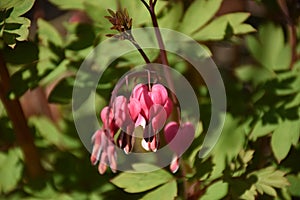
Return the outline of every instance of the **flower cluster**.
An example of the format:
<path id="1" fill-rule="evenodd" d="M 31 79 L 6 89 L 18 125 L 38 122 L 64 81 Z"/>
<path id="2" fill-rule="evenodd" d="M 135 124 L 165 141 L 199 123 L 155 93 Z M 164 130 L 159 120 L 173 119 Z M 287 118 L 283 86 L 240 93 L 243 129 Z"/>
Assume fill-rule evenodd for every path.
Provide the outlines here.
<path id="1" fill-rule="evenodd" d="M 165 141 L 170 144 L 170 148 L 174 153 L 174 157 L 170 166 L 171 172 L 176 172 L 179 166 L 178 160 L 180 156 L 185 150 L 179 147 L 188 142 L 194 135 L 194 127 L 188 122 L 181 127 L 175 122 L 170 122 L 165 126 L 166 121 L 171 114 L 173 109 L 173 105 L 172 101 L 169 97 L 166 88 L 160 84 L 146 85 L 148 84 L 137 84 L 134 88 L 129 98 L 124 97 L 126 96 L 118 96 L 112 99 L 111 105 L 103 108 L 101 112 L 101 119 L 103 123 L 102 129 L 95 132 L 92 139 L 94 145 L 91 157 L 91 162 L 95 164 L 100 161 L 98 170 L 102 175 L 106 170 L 106 166 L 109 165 L 113 172 L 116 171 L 117 166 L 116 161 L 115 145 L 124 150 L 126 154 L 130 153 L 133 149 L 135 138 L 134 131 L 136 127 L 141 126 L 143 129 L 142 147 L 146 150 L 156 152 L 159 147 L 160 141 L 159 132 L 164 129 Z M 185 141 L 186 135 L 188 139 Z"/>

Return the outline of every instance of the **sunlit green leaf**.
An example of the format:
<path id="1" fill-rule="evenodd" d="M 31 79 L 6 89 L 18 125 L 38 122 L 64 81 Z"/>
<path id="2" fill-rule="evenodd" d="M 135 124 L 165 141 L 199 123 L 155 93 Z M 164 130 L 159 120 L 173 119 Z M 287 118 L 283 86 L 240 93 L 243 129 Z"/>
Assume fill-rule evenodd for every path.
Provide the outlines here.
<path id="1" fill-rule="evenodd" d="M 249 17 L 249 13 L 229 13 L 231 14 L 226 14 L 219 17 L 218 17 L 198 31 L 193 34 L 192 37 L 197 40 L 203 41 L 212 40 L 220 40 L 224 38 L 226 34 L 227 27 L 230 26 L 233 30 L 233 34 L 244 34 L 246 33 L 255 31 L 255 29 L 251 26 L 247 24 L 244 24 L 244 21 Z"/>
<path id="2" fill-rule="evenodd" d="M 8 193 L 9 192 L 16 188 L 17 184 L 20 180 L 22 174 L 23 166 L 20 160 L 20 150 L 18 149 L 11 149 L 7 154 L 0 151 L 0 192 Z"/>
<path id="3" fill-rule="evenodd" d="M 169 182 L 152 191 L 148 193 L 140 199 L 143 200 L 151 200 L 156 199 L 173 200 L 177 195 L 177 184 L 175 180 L 173 180 Z"/>
<path id="4" fill-rule="evenodd" d="M 51 47 L 50 44 L 51 43 L 58 46 L 62 46 L 63 42 L 61 37 L 58 31 L 48 22 L 40 18 L 39 18 L 37 22 L 38 28 L 38 35 L 41 42 L 43 44 L 49 47 L 49 48 Z"/>
<path id="5" fill-rule="evenodd" d="M 272 70 L 279 70 L 288 69 L 291 57 L 290 46 L 285 44 L 284 34 L 282 28 L 276 25 L 271 23 L 261 25 L 258 32 L 258 36 L 257 40 L 254 36 L 248 36 L 246 39 L 248 47 L 255 59 L 263 66 Z"/>
<path id="6" fill-rule="evenodd" d="M 250 134 L 250 138 L 255 141 L 258 137 L 261 137 L 271 133 L 272 132 L 278 127 L 278 124 L 274 123 L 275 124 L 268 123 L 264 124 L 263 121 L 264 120 L 259 120 L 254 126 L 254 127 Z"/>
<path id="7" fill-rule="evenodd" d="M 292 144 L 296 144 L 297 143 L 299 139 L 300 129 L 300 123 L 297 119 L 296 121 L 285 121 L 281 124 L 279 126 L 274 132 L 272 136 L 271 142 L 271 146 L 275 156 L 278 162 L 279 162 L 284 159 L 287 155 L 290 149 Z"/>
<path id="8" fill-rule="evenodd" d="M 237 157 L 240 151 L 243 147 L 245 139 L 245 133 L 243 129 L 239 124 L 237 119 L 233 118 L 229 113 L 226 117 L 226 118 L 223 130 L 221 135 L 219 139 L 212 152 L 213 156 L 213 162 L 216 164 L 214 173 L 221 173 L 225 168 L 225 166 L 226 162 L 234 158 L 235 157 Z"/>
<path id="9" fill-rule="evenodd" d="M 228 183 L 224 183 L 223 181 L 219 181 L 209 186 L 205 193 L 201 198 L 201 199 L 206 200 L 217 199 L 221 199 L 225 197 L 225 196 L 228 192 Z"/>
<path id="10" fill-rule="evenodd" d="M 177 28 L 179 24 L 175 23 L 171 23 L 177 21 L 178 21 L 181 19 L 183 12 L 183 6 L 182 2 L 175 2 L 177 3 L 173 3 L 171 8 L 164 13 L 163 17 L 159 18 L 158 22 L 160 27 L 163 28 L 175 29 Z"/>
<path id="11" fill-rule="evenodd" d="M 195 0 L 190 6 L 185 13 L 185 14 L 181 23 L 179 30 L 183 32 L 183 33 L 190 34 L 192 33 L 204 25 L 213 17 L 220 7 L 222 2 L 222 0 L 209 0 L 211 1 Z"/>
<path id="12" fill-rule="evenodd" d="M 146 191 L 165 183 L 171 180 L 172 179 L 172 175 L 164 170 L 161 169 L 156 171 L 145 173 L 134 173 L 126 172 L 122 173 L 113 179 L 112 178 L 112 183 L 119 187 L 124 189 L 127 192 L 132 193 L 136 193 Z"/>
<path id="13" fill-rule="evenodd" d="M 49 0 L 51 3 L 57 6 L 62 9 L 82 9 L 82 11 L 84 7 L 83 4 L 84 0 L 63 0 L 65 1 L 57 0 Z"/>
<path id="14" fill-rule="evenodd" d="M 272 196 L 276 196 L 276 190 L 273 188 L 280 188 L 285 187 L 289 185 L 288 181 L 285 177 L 285 173 L 279 170 L 274 169 L 274 167 L 268 167 L 254 172 L 248 175 L 250 176 L 254 175 L 258 179 L 256 183 L 255 182 L 255 186 L 258 192 L 261 194 L 265 193 Z"/>

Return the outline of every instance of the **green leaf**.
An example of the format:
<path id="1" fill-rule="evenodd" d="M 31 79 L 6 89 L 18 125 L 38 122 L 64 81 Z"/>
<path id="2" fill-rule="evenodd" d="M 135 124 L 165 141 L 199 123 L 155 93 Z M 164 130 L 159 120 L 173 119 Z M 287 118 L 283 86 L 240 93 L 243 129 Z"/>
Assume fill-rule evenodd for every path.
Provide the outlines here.
<path id="1" fill-rule="evenodd" d="M 251 65 L 244 65 L 235 69 L 235 73 L 238 78 L 242 81 L 247 82 L 251 82 L 256 85 L 263 83 L 274 78 L 275 74 L 271 71 L 265 68 Z"/>
<path id="2" fill-rule="evenodd" d="M 11 8 L 13 7 L 13 12 L 12 10 L 11 16 L 13 16 L 17 17 L 22 15 L 29 11 L 32 7 L 35 1 L 35 0 L 1 0 L 0 5 L 0 10 Z"/>
<path id="3" fill-rule="evenodd" d="M 256 190 L 261 194 L 265 193 L 272 196 L 276 196 L 276 190 L 273 188 L 282 188 L 288 186 L 289 184 L 288 180 L 284 177 L 285 175 L 285 173 L 279 170 L 277 170 L 273 167 L 269 167 L 262 169 L 249 174 L 249 177 L 254 175 L 255 176 L 257 177 L 257 181 L 255 184 Z"/>
<path id="4" fill-rule="evenodd" d="M 214 174 L 218 175 L 222 173 L 226 166 L 226 162 L 230 161 L 234 158 L 238 156 L 239 153 L 243 147 L 245 139 L 245 132 L 242 125 L 239 124 L 238 119 L 234 118 L 233 119 L 233 115 L 227 114 L 223 130 L 221 135 L 219 139 L 212 152 L 213 156 L 213 161 L 215 165 L 214 172 Z"/>
<path id="5" fill-rule="evenodd" d="M 63 45 L 63 41 L 58 31 L 48 22 L 40 18 L 39 18 L 37 22 L 38 30 L 38 36 L 41 43 L 46 46 L 50 47 L 50 43 L 51 43 L 57 46 L 61 46 Z"/>
<path id="6" fill-rule="evenodd" d="M 214 16 L 221 6 L 222 0 L 208 0 L 210 1 L 204 0 L 195 0 L 190 6 L 185 13 L 185 14 L 181 23 L 179 30 L 187 34 L 191 34 L 198 29 L 204 25 Z"/>
<path id="7" fill-rule="evenodd" d="M 90 24 L 75 24 L 74 31 L 74 35 L 73 37 L 68 40 L 70 40 L 65 48 L 77 51 L 78 50 L 84 49 L 88 47 L 93 45 L 95 38 L 95 32 L 93 28 Z"/>
<path id="8" fill-rule="evenodd" d="M 78 141 L 65 134 L 56 127 L 47 117 L 32 117 L 29 119 L 29 123 L 33 125 L 37 130 L 40 135 L 48 142 L 62 149 L 74 149 L 79 147 L 79 145 L 80 145 Z"/>
<path id="9" fill-rule="evenodd" d="M 173 178 L 171 174 L 162 169 L 159 170 L 145 173 L 134 173 L 126 172 L 122 173 L 110 181 L 114 184 L 119 187 L 124 189 L 126 192 L 133 193 L 143 192 L 151 189 L 168 182 Z"/>
<path id="10" fill-rule="evenodd" d="M 254 127 L 250 134 L 250 139 L 254 141 L 258 138 L 261 137 L 265 136 L 265 135 L 269 134 L 275 130 L 278 126 L 278 124 L 273 123 L 275 124 L 268 123 L 264 124 L 262 119 L 260 119 L 254 126 Z"/>
<path id="11" fill-rule="evenodd" d="M 108 29 L 111 25 L 107 20 L 103 17 L 108 15 L 107 10 L 108 8 L 113 9 L 115 6 L 116 8 L 116 2 L 114 1 L 107 2 L 103 4 L 107 4 L 109 5 L 101 5 L 100 1 L 85 1 L 84 0 L 83 5 L 87 14 L 91 19 L 99 24 L 104 28 L 104 27 Z M 111 5 L 108 4 L 109 2 Z"/>
<path id="12" fill-rule="evenodd" d="M 156 199 L 171 200 L 175 199 L 175 198 L 177 195 L 177 184 L 175 180 L 173 180 L 169 182 L 152 191 L 148 193 L 140 199 L 143 200 L 151 200 Z"/>
<path id="13" fill-rule="evenodd" d="M 159 18 L 158 21 L 160 27 L 163 28 L 176 29 L 179 24 L 178 23 L 174 23 L 172 22 L 177 22 L 181 19 L 183 12 L 183 3 L 181 2 L 175 2 L 177 3 L 173 3 L 172 7 L 164 13 L 163 17 Z"/>
<path id="14" fill-rule="evenodd" d="M 259 29 L 257 39 L 253 36 L 248 36 L 246 39 L 247 45 L 251 53 L 258 62 L 263 66 L 269 69 L 274 70 L 281 70 L 288 69 L 291 57 L 291 50 L 289 45 L 285 43 L 284 35 L 283 31 L 281 27 L 271 23 L 263 24 Z"/>
<path id="15" fill-rule="evenodd" d="M 63 0 L 65 1 L 57 0 L 50 0 L 48 1 L 62 9 L 72 9 L 77 10 L 75 9 L 83 10 L 84 8 L 83 4 L 84 0 Z"/>
<path id="16" fill-rule="evenodd" d="M 217 18 L 201 29 L 193 34 L 192 37 L 197 40 L 202 41 L 215 40 L 219 40 L 223 39 L 226 35 L 226 31 L 229 25 L 233 30 L 234 35 L 243 34 L 255 31 L 255 30 L 252 26 L 242 23 L 249 17 L 249 13 L 245 13 L 241 12 L 238 13 L 232 13 L 223 15 Z"/>
<path id="17" fill-rule="evenodd" d="M 300 189 L 299 191 L 300 185 L 300 174 L 296 175 L 298 176 L 292 175 L 288 175 L 287 178 L 290 184 L 290 186 L 288 186 L 288 190 L 291 195 L 295 196 L 300 197 Z"/>
<path id="18" fill-rule="evenodd" d="M 3 37 L 5 42 L 12 47 L 14 47 L 14 45 L 16 42 L 16 40 L 21 41 L 27 40 L 29 33 L 28 27 L 29 28 L 31 23 L 30 20 L 24 17 L 11 17 L 7 19 L 6 18 L 3 33 Z"/>
<path id="19" fill-rule="evenodd" d="M 22 163 L 20 162 L 21 152 L 19 149 L 10 149 L 7 154 L 0 152 L 0 178 L 1 176 L 0 183 L 0 192 L 8 193 L 9 192 L 16 188 L 18 182 L 20 181 L 22 173 L 23 167 Z"/>
<path id="20" fill-rule="evenodd" d="M 273 133 L 271 141 L 271 146 L 274 154 L 278 162 L 279 162 L 285 158 L 288 154 L 290 150 L 292 144 L 297 144 L 299 139 L 300 129 L 300 123 L 297 119 L 296 121 L 285 121 L 281 124 L 279 126 Z"/>
<path id="21" fill-rule="evenodd" d="M 65 78 L 60 81 L 56 84 L 54 88 L 51 92 L 48 98 L 48 101 L 52 103 L 54 103 L 67 104 L 71 102 L 72 98 L 72 94 L 74 83 L 74 77 L 68 77 L 70 78 Z"/>
<path id="22" fill-rule="evenodd" d="M 201 200 L 221 199 L 225 197 L 228 192 L 228 183 L 224 183 L 223 181 L 219 181 L 209 186 L 205 193 L 201 198 Z"/>

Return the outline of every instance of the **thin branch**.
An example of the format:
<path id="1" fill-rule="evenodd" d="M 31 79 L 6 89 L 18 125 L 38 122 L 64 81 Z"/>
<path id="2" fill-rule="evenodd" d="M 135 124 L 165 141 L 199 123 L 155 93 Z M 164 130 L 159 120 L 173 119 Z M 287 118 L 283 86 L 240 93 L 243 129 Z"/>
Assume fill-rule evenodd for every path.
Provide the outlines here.
<path id="1" fill-rule="evenodd" d="M 167 55 L 161 33 L 159 29 L 159 27 L 157 19 L 155 12 L 155 6 L 157 1 L 155 0 L 154 1 L 150 0 L 149 5 L 144 1 L 146 0 L 141 0 L 142 2 L 146 7 L 150 14 L 152 21 L 152 23 L 155 28 L 155 33 L 160 50 L 160 56 L 162 64 L 166 66 L 169 66 L 169 61 L 168 63 Z M 166 79 L 168 86 L 172 92 L 173 91 L 175 91 L 175 89 L 171 74 L 170 70 L 168 68 L 164 68 L 164 72 L 166 77 Z M 180 110 L 176 96 L 173 92 L 171 93 L 171 97 L 174 105 L 177 109 L 177 113 L 176 111 L 174 118 L 176 118 L 176 121 L 179 122 L 180 120 Z"/>
<path id="2" fill-rule="evenodd" d="M 43 175 L 44 171 L 40 162 L 40 158 L 39 157 L 38 152 L 34 144 L 34 140 L 29 128 L 23 111 L 20 103 L 18 99 L 10 100 L 7 96 L 11 88 L 10 82 L 10 78 L 8 70 L 1 51 L 0 54 L 0 77 L 1 83 L 0 81 L 1 87 L 0 98 L 12 123 L 16 137 L 16 140 L 22 151 L 24 155 L 26 169 L 30 178 L 35 178 L 39 177 Z"/>
<path id="3" fill-rule="evenodd" d="M 290 65 L 290 69 L 292 69 L 294 65 L 297 60 L 297 35 L 296 26 L 294 24 L 290 23 L 289 25 L 288 23 L 289 37 L 289 41 L 291 46 L 292 56 Z"/>
<path id="4" fill-rule="evenodd" d="M 128 40 L 134 45 L 141 55 L 147 64 L 150 64 L 151 62 L 150 60 L 144 51 L 137 42 L 134 38 L 131 32 L 128 34 L 130 34 L 130 38 Z"/>

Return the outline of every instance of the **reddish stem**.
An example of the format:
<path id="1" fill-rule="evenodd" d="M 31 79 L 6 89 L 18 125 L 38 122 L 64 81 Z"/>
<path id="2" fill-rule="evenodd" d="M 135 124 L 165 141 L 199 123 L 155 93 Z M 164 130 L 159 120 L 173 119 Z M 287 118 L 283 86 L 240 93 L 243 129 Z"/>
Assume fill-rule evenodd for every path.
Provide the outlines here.
<path id="1" fill-rule="evenodd" d="M 0 98 L 3 104 L 10 119 L 11 119 L 15 134 L 16 134 L 16 140 L 22 151 L 24 156 L 25 164 L 29 177 L 34 179 L 41 176 L 44 171 L 40 162 L 40 158 L 39 157 L 38 152 L 34 144 L 34 140 L 29 128 L 27 124 L 27 121 L 24 114 L 20 103 L 18 99 L 12 99 L 14 100 L 9 99 L 7 95 L 11 91 L 10 78 L 8 70 L 5 62 L 1 52 L 0 53 Z"/>
<path id="2" fill-rule="evenodd" d="M 155 12 L 155 6 L 157 1 L 155 0 L 150 0 L 149 5 L 144 1 L 146 0 L 141 0 L 149 12 L 152 20 L 152 23 L 155 28 L 155 32 L 157 40 L 160 50 L 160 56 L 162 64 L 166 66 L 169 66 L 169 61 L 168 63 L 167 55 L 161 33 L 159 29 L 159 27 L 157 19 Z M 169 68 L 165 67 L 164 70 L 164 72 L 168 86 L 171 91 L 175 91 L 175 89 L 170 70 Z M 175 93 L 171 92 L 171 96 L 173 103 L 177 110 L 176 111 L 174 118 L 175 118 L 177 122 L 180 122 L 180 110 L 179 106 Z"/>

